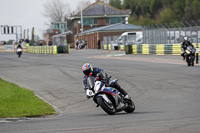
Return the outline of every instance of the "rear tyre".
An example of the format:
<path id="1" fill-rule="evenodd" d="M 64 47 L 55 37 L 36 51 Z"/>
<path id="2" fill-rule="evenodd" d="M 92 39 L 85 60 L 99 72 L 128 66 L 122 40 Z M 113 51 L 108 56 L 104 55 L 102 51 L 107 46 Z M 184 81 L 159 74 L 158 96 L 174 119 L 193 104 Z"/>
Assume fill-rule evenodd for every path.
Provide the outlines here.
<path id="1" fill-rule="evenodd" d="M 104 97 L 99 96 L 101 97 L 97 97 L 97 101 L 100 106 L 104 111 L 110 115 L 114 115 L 115 113 L 115 106 L 114 108 L 113 103 L 111 104 L 107 103 L 103 98 Z"/>
<path id="2" fill-rule="evenodd" d="M 131 113 L 135 111 L 135 106 L 134 102 L 130 99 L 130 101 L 128 101 L 128 106 L 124 111 L 128 113 Z"/>

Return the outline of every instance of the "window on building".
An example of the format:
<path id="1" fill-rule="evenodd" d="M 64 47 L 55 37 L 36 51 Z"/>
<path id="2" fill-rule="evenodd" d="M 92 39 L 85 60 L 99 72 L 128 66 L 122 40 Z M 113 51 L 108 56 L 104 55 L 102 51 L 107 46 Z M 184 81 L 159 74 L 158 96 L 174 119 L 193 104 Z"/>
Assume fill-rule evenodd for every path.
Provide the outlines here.
<path id="1" fill-rule="evenodd" d="M 110 24 L 114 24 L 119 23 L 123 21 L 123 18 L 117 17 L 115 18 L 110 18 Z"/>
<path id="2" fill-rule="evenodd" d="M 123 18 L 119 17 L 114 17 L 112 18 L 106 18 L 106 25 L 119 23 L 123 21 Z"/>
<path id="3" fill-rule="evenodd" d="M 98 23 L 98 19 L 96 18 L 94 19 L 90 18 L 87 18 L 83 19 L 83 24 L 84 26 L 97 25 Z"/>
<path id="4" fill-rule="evenodd" d="M 93 20 L 93 24 L 96 25 L 98 24 L 98 19 L 96 18 L 94 19 Z"/>
<path id="5" fill-rule="evenodd" d="M 106 18 L 106 25 L 109 25 L 110 23 L 110 18 Z"/>

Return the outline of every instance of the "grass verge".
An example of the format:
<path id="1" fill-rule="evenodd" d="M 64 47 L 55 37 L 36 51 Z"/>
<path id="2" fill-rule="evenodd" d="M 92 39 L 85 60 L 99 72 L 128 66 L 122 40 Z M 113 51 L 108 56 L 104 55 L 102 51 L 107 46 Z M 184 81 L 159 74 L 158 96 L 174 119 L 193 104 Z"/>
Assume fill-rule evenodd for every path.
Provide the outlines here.
<path id="1" fill-rule="evenodd" d="M 53 108 L 53 107 L 43 101 L 36 96 L 34 94 L 32 91 L 22 88 L 12 83 L 10 83 L 2 79 L 0 79 L 0 118 L 11 118 L 30 117 L 34 117 L 50 115 L 55 114 L 56 112 Z"/>

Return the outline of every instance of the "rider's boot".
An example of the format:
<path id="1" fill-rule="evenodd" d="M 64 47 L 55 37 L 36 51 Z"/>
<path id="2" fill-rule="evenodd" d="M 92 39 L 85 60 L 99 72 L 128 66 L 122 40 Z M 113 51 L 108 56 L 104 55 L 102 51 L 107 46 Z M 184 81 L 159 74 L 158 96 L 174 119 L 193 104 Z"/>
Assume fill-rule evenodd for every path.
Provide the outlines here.
<path id="1" fill-rule="evenodd" d="M 118 83 L 117 86 L 118 87 L 116 87 L 120 93 L 124 95 L 124 99 L 130 99 L 130 97 L 129 97 L 127 92 L 123 89 L 121 87 Z"/>

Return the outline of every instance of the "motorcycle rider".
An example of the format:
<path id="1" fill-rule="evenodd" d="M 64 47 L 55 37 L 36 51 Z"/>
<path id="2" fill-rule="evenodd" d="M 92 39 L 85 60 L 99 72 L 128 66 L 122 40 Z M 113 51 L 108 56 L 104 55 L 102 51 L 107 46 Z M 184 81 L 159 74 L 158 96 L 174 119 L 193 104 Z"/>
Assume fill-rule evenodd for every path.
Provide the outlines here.
<path id="1" fill-rule="evenodd" d="M 183 58 L 184 61 L 185 59 L 185 50 L 186 50 L 188 46 L 190 46 L 194 47 L 190 41 L 189 42 L 188 37 L 184 37 L 184 41 L 182 42 L 181 47 L 182 52 L 181 55 Z"/>
<path id="2" fill-rule="evenodd" d="M 83 83 L 85 87 L 86 88 L 84 88 L 86 92 L 89 91 L 89 88 L 87 84 L 87 78 L 90 76 L 96 77 L 100 75 L 103 76 L 103 74 L 101 74 L 105 71 L 104 70 L 96 67 L 92 67 L 92 65 L 88 63 L 85 63 L 82 67 L 83 72 L 85 76 L 83 78 Z M 118 83 L 114 82 L 110 79 L 109 82 L 109 86 L 112 87 L 116 88 L 120 93 L 124 95 L 124 99 L 129 99 L 129 97 L 126 91 L 123 89 L 121 87 Z M 89 98 L 88 95 L 87 98 Z M 87 93 L 86 94 L 87 96 Z"/>
<path id="3" fill-rule="evenodd" d="M 22 44 L 22 40 L 20 40 L 18 45 L 17 48 L 17 49 L 20 48 L 22 49 L 21 42 Z"/>

